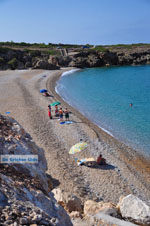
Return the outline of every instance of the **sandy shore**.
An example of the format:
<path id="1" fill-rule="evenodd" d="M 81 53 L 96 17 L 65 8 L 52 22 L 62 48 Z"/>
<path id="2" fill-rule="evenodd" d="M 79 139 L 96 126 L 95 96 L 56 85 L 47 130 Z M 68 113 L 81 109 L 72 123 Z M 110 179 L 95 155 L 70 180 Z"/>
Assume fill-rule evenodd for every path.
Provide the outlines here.
<path id="1" fill-rule="evenodd" d="M 57 71 L 32 70 L 24 71 L 10 71 L 0 72 L 0 113 L 6 115 L 7 110 L 11 112 L 9 116 L 13 117 L 29 132 L 33 139 L 40 147 L 44 149 L 48 166 L 48 172 L 55 180 L 55 185 L 70 193 L 73 193 L 79 196 L 83 201 L 89 199 L 108 201 L 116 203 L 121 195 L 126 195 L 131 193 L 136 195 L 149 204 L 150 204 L 150 161 L 145 159 L 130 148 L 121 143 L 107 134 L 83 116 L 77 110 L 65 103 L 55 91 L 55 85 L 61 74 L 65 69 Z M 74 144 L 79 142 L 80 137 L 89 144 L 86 151 L 79 153 L 77 157 L 93 157 L 96 158 L 100 152 L 107 160 L 109 166 L 100 166 L 95 168 L 91 168 L 84 166 L 77 166 L 74 157 L 76 157 L 68 154 L 70 147 Z M 49 120 L 47 112 L 47 105 L 56 100 L 59 100 L 62 104 L 63 108 L 67 107 L 71 111 L 70 118 L 75 123 L 68 125 L 61 125 L 57 119 Z M 42 88 L 47 88 L 52 96 L 49 97 L 43 97 L 38 90 Z"/>

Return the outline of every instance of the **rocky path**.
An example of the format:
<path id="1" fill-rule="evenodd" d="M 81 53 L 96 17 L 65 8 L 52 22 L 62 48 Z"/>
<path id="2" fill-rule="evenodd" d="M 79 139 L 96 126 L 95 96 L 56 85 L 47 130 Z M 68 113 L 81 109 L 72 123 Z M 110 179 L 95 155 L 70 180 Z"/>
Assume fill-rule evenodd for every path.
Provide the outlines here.
<path id="1" fill-rule="evenodd" d="M 48 172 L 55 180 L 55 184 L 67 192 L 76 194 L 78 196 L 83 200 L 89 199 L 109 201 L 117 203 L 121 195 L 125 195 L 132 193 L 138 196 L 144 200 L 149 201 L 150 194 L 149 187 L 149 182 L 142 181 L 141 175 L 136 172 L 132 166 L 128 167 L 125 161 L 122 161 L 120 154 L 116 152 L 116 148 L 103 141 L 101 135 L 99 134 L 79 117 L 75 114 L 71 114 L 71 120 L 75 121 L 76 123 L 69 125 L 60 125 L 58 119 L 49 120 L 47 113 L 47 107 L 52 101 L 56 100 L 55 97 L 44 97 L 39 93 L 39 89 L 44 88 L 49 84 L 49 80 L 53 77 L 54 72 L 50 71 L 34 70 L 36 71 L 10 71 L 0 72 L 0 113 L 6 115 L 6 112 L 11 112 L 9 116 L 14 117 L 30 134 L 37 145 L 44 149 L 48 165 Z M 84 152 L 79 154 L 79 157 L 97 157 L 98 153 L 102 153 L 109 163 L 108 167 L 89 168 L 84 166 L 77 166 L 75 162 L 74 157 L 69 155 L 68 152 L 71 146 L 79 141 L 80 137 L 81 138 L 88 143 L 88 149 Z"/>

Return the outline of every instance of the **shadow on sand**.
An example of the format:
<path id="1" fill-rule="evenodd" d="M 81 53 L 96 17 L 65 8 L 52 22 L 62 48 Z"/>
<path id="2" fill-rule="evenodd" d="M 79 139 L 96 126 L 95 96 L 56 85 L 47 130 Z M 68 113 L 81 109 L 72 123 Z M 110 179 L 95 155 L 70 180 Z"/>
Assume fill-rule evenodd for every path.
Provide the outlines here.
<path id="1" fill-rule="evenodd" d="M 93 164 L 93 165 L 84 164 L 83 166 L 85 166 L 89 168 L 93 168 L 103 170 L 114 170 L 116 167 L 112 165 L 108 164 L 104 165 Z"/>
<path id="2" fill-rule="evenodd" d="M 56 179 L 51 176 L 52 175 L 46 174 L 49 182 L 51 184 L 50 187 L 52 186 L 52 190 L 53 189 L 59 186 L 60 184 L 59 180 Z M 52 185 L 51 183 L 52 181 Z"/>

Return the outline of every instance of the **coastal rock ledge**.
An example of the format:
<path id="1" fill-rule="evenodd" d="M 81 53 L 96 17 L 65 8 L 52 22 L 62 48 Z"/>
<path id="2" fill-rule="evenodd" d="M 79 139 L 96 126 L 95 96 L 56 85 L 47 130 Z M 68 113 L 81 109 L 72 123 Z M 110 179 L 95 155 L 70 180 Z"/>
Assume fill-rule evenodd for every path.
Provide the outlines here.
<path id="1" fill-rule="evenodd" d="M 0 157 L 3 155 L 38 155 L 38 164 L 13 164 L 15 163 L 6 164 L 0 163 L 0 226 L 5 225 L 17 226 L 22 225 L 44 225 L 71 226 L 72 224 L 70 218 L 64 209 L 56 201 L 51 191 L 52 189 L 52 179 L 46 175 L 47 165 L 43 150 L 36 146 L 29 134 L 25 132 L 25 131 L 14 119 L 0 115 Z"/>
<path id="2" fill-rule="evenodd" d="M 136 47 L 132 49 L 117 49 L 119 48 L 111 49 L 105 49 L 105 51 L 98 51 L 93 49 L 85 50 L 80 49 L 80 51 L 76 52 L 70 52 L 67 56 L 57 55 L 52 55 L 47 52 L 43 53 L 42 50 L 17 50 L 8 48 L 4 48 L 0 47 L 0 70 L 4 70 L 11 69 L 11 70 L 18 69 L 41 69 L 52 70 L 59 69 L 62 67 L 69 67 L 86 68 L 97 67 L 117 65 L 141 65 L 150 64 L 150 47 L 142 47 L 140 48 Z"/>

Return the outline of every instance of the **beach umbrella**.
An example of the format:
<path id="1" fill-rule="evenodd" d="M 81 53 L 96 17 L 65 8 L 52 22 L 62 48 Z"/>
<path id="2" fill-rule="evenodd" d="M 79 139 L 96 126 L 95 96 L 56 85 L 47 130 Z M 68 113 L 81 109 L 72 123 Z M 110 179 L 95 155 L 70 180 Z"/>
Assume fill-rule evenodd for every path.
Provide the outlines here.
<path id="1" fill-rule="evenodd" d="M 44 93 L 48 91 L 45 89 L 40 89 L 40 93 Z"/>
<path id="2" fill-rule="evenodd" d="M 80 152 L 86 148 L 87 147 L 87 143 L 83 142 L 79 143 L 78 143 L 72 146 L 69 152 L 69 154 L 76 154 L 74 153 Z"/>
<path id="3" fill-rule="evenodd" d="M 58 102 L 54 102 L 49 105 L 53 106 L 60 105 L 62 103 Z"/>

